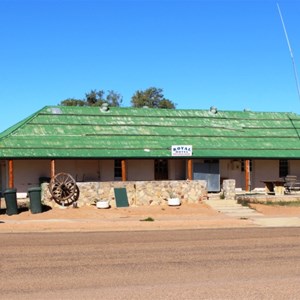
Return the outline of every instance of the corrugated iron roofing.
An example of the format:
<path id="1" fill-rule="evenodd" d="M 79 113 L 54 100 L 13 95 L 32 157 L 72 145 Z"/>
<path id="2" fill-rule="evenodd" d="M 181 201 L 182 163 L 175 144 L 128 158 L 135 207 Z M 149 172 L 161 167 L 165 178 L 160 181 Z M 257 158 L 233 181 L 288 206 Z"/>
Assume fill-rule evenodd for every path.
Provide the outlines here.
<path id="1" fill-rule="evenodd" d="M 77 107 L 58 106 L 44 108 L 0 134 L 0 158 L 138 158 L 171 157 L 171 145 L 193 145 L 193 157 L 206 158 L 281 158 L 300 159 L 300 116 L 293 113 L 282 113 L 239 111 L 219 111 L 215 114 L 207 110 L 178 110 L 139 108 L 110 108 L 107 112 L 98 107 Z"/>

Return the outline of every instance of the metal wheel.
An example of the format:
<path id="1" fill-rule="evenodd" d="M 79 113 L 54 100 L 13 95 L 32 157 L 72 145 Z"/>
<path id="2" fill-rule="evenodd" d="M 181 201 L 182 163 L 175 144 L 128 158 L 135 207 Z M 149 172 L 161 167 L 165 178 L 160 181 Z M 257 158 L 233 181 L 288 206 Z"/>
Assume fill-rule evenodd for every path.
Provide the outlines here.
<path id="1" fill-rule="evenodd" d="M 76 184 L 75 190 L 75 194 L 74 192 L 73 196 L 68 199 L 69 204 L 73 204 L 72 203 L 77 201 L 79 198 L 80 191 L 77 185 Z"/>
<path id="2" fill-rule="evenodd" d="M 79 190 L 74 179 L 70 174 L 66 173 L 58 173 L 58 174 L 54 176 L 51 180 L 49 184 L 49 189 L 52 196 L 54 200 L 58 203 L 62 204 L 69 203 L 69 204 L 78 199 L 79 195 Z M 78 198 L 75 200 L 76 196 Z"/>

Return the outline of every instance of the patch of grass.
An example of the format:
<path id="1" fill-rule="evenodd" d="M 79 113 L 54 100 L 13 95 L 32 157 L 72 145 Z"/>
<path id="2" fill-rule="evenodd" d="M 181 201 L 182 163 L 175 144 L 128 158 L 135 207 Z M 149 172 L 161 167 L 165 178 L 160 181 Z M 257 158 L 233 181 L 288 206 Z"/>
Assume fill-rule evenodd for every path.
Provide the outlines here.
<path id="1" fill-rule="evenodd" d="M 282 200 L 274 201 L 260 201 L 254 200 L 254 201 L 247 198 L 243 198 L 245 199 L 238 199 L 237 202 L 243 206 L 246 206 L 251 207 L 251 204 L 258 204 L 270 206 L 278 206 L 295 207 L 300 207 L 300 201 L 286 201 Z"/>
<path id="2" fill-rule="evenodd" d="M 242 205 L 243 206 L 249 206 L 250 204 L 250 200 L 248 199 L 239 199 L 238 198 L 237 203 Z"/>
<path id="3" fill-rule="evenodd" d="M 263 204 L 271 206 L 279 206 L 296 207 L 300 207 L 300 201 L 284 201 L 280 200 L 282 201 L 268 201 L 264 203 L 260 203 Z"/>
<path id="4" fill-rule="evenodd" d="M 149 218 L 141 219 L 140 221 L 152 222 L 155 220 L 151 217 L 147 217 Z"/>

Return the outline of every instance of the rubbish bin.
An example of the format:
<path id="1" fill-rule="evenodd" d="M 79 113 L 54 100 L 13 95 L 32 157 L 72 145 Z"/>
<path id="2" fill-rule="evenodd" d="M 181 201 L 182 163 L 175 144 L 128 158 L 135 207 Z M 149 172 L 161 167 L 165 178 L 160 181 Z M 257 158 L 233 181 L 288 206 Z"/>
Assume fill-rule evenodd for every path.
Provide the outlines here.
<path id="1" fill-rule="evenodd" d="M 49 183 L 51 179 L 50 177 L 39 177 L 39 184 L 41 185 L 43 183 Z"/>
<path id="2" fill-rule="evenodd" d="M 40 213 L 42 212 L 41 195 L 41 188 L 39 187 L 34 187 L 29 189 L 28 188 L 28 192 L 30 200 L 30 209 L 31 213 L 35 214 L 36 213 Z"/>
<path id="3" fill-rule="evenodd" d="M 6 206 L 6 213 L 7 215 L 11 215 L 18 214 L 17 198 L 16 193 L 17 190 L 15 189 L 8 189 L 4 191 L 4 195 Z"/>

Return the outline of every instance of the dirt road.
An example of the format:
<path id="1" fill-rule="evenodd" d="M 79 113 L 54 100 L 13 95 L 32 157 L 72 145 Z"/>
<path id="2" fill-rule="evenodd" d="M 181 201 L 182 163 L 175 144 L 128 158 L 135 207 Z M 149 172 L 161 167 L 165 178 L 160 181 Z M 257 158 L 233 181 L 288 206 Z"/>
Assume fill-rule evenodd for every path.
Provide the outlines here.
<path id="1" fill-rule="evenodd" d="M 1 234 L 0 254 L 1 258 L 1 273 L 0 290 L 2 299 L 83 299 L 175 299 L 299 299 L 300 291 L 299 279 L 300 273 L 300 228 L 233 228 L 229 229 L 211 229 L 168 231 L 57 233 L 35 233 Z"/>

